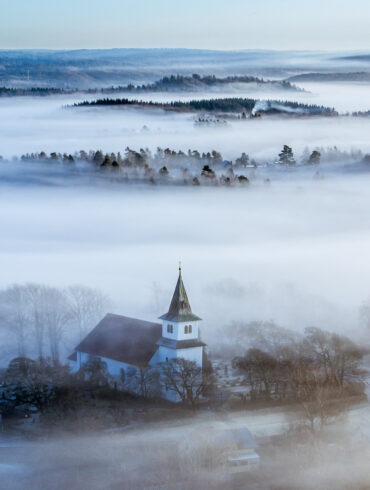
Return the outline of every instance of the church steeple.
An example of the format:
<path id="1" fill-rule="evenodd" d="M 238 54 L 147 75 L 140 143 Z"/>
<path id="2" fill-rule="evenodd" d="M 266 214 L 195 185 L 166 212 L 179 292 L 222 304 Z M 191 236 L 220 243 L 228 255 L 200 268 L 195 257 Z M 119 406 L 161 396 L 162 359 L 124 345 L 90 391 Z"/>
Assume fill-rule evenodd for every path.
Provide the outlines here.
<path id="1" fill-rule="evenodd" d="M 160 317 L 160 319 L 169 321 L 174 322 L 180 322 L 197 321 L 201 320 L 197 315 L 193 314 L 182 278 L 181 261 L 179 264 L 179 274 L 177 282 L 170 306 L 168 312 Z"/>
<path id="2" fill-rule="evenodd" d="M 192 312 L 189 301 L 182 278 L 181 263 L 179 264 L 179 274 L 168 312 L 161 316 L 162 324 L 162 337 L 157 341 L 158 349 L 155 360 L 156 363 L 166 362 L 173 359 L 183 358 L 194 362 L 202 368 L 203 358 L 203 349 L 205 345 L 199 338 L 199 324 L 200 318 Z"/>

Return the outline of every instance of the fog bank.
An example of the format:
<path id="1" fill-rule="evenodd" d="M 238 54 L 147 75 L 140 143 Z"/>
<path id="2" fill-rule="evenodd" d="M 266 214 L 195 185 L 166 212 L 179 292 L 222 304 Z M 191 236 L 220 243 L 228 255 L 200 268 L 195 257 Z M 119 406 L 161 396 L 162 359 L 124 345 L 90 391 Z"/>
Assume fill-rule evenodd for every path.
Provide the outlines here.
<path id="1" fill-rule="evenodd" d="M 282 118 L 268 117 L 244 121 L 228 121 L 227 125 L 200 127 L 195 124 L 198 115 L 167 112 L 157 109 L 109 107 L 95 107 L 63 108 L 67 105 L 83 99 L 93 99 L 97 97 L 79 94 L 74 96 L 24 97 L 2 98 L 0 102 L 0 154 L 8 158 L 25 153 L 45 151 L 49 152 L 73 153 L 80 150 L 101 149 L 105 152 L 118 152 L 129 146 L 135 149 L 148 146 L 154 152 L 158 146 L 186 151 L 190 147 L 206 152 L 216 149 L 227 159 L 236 159 L 243 151 L 260 160 L 275 158 L 284 144 L 289 144 L 299 155 L 307 145 L 309 148 L 338 146 L 342 150 L 360 149 L 370 153 L 369 133 L 370 129 L 370 118 L 335 117 L 331 118 Z M 322 88 L 316 83 L 313 93 L 281 94 L 282 98 L 305 103 L 333 106 L 341 111 L 366 110 L 370 109 L 370 101 L 364 86 L 359 97 L 357 88 L 341 85 L 326 85 Z M 234 94 L 189 94 L 185 95 L 161 94 L 143 94 L 142 100 L 167 101 L 175 99 L 184 100 L 195 98 L 229 96 Z M 256 93 L 252 91 L 238 95 L 266 99 L 280 97 L 275 93 Z M 118 97 L 126 94 L 114 94 Z"/>
<path id="2" fill-rule="evenodd" d="M 2 185 L 0 197 L 0 220 L 2 227 L 0 243 L 0 287 L 16 282 L 38 282 L 61 286 L 78 283 L 101 289 L 114 300 L 117 313 L 153 320 L 165 311 L 168 306 L 176 279 L 178 259 L 183 261 L 184 278 L 194 311 L 205 320 L 203 331 L 211 335 L 213 326 L 228 325 L 233 321 L 274 320 L 283 325 L 300 330 L 309 325 L 351 332 L 358 326 L 358 307 L 369 295 L 370 266 L 367 257 L 370 245 L 368 177 L 339 176 L 328 181 L 306 181 L 294 179 L 273 183 L 267 187 L 253 186 L 249 189 L 188 188 L 86 187 L 54 188 Z"/>

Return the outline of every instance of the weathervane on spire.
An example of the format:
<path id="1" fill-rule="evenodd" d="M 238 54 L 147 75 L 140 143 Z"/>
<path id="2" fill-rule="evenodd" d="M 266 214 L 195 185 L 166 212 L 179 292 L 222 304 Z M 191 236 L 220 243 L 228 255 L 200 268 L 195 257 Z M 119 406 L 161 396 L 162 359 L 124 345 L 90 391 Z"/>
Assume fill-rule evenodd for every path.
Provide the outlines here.
<path id="1" fill-rule="evenodd" d="M 182 270 L 181 265 L 181 261 L 179 261 L 179 273 L 181 276 L 181 268 Z"/>

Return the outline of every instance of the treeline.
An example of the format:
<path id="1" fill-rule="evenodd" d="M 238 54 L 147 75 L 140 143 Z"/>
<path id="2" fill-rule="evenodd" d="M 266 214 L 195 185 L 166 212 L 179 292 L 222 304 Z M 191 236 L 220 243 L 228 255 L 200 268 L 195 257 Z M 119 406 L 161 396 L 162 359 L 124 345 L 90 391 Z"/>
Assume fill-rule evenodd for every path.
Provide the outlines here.
<path id="1" fill-rule="evenodd" d="M 131 84 L 125 87 L 120 87 L 124 90 L 127 90 L 135 92 L 148 91 L 181 91 L 198 90 L 204 88 L 229 85 L 237 83 L 246 84 L 254 83 L 260 85 L 270 85 L 287 90 L 300 91 L 297 87 L 289 82 L 290 81 L 268 80 L 253 76 L 237 76 L 217 77 L 214 75 L 206 75 L 202 76 L 196 73 L 190 76 L 176 75 L 166 76 L 152 83 L 139 85 L 135 86 Z"/>
<path id="2" fill-rule="evenodd" d="M 287 81 L 292 82 L 370 82 L 370 73 L 366 72 L 355 72 L 333 73 L 322 73 L 312 72 L 310 73 L 305 73 L 293 76 L 288 78 Z"/>
<path id="3" fill-rule="evenodd" d="M 194 74 L 190 76 L 174 75 L 166 76 L 152 83 L 137 85 L 132 84 L 98 88 L 84 89 L 71 88 L 39 87 L 20 88 L 14 87 L 0 87 L 0 96 L 41 96 L 80 93 L 95 94 L 101 93 L 128 92 L 157 92 L 180 91 L 190 91 L 209 88 L 209 87 L 222 86 L 238 83 L 242 83 L 246 84 L 255 83 L 262 86 L 269 85 L 286 90 L 297 91 L 303 91 L 288 81 L 268 80 L 252 76 L 237 76 L 217 77 L 214 75 L 204 75 Z"/>
<path id="4" fill-rule="evenodd" d="M 360 111 L 354 112 L 353 111 L 352 116 L 357 117 L 370 117 L 370 110 L 366 111 Z"/>
<path id="5" fill-rule="evenodd" d="M 87 152 L 82 150 L 73 154 L 53 152 L 48 155 L 44 152 L 25 154 L 18 158 L 13 157 L 12 162 L 3 160 L 5 171 L 11 166 L 21 163 L 27 164 L 22 168 L 27 171 L 29 164 L 34 164 L 35 174 L 39 173 L 44 178 L 61 176 L 58 170 L 62 172 L 63 178 L 80 179 L 86 178 L 87 183 L 100 179 L 111 182 L 124 183 L 139 183 L 169 185 L 212 185 L 210 186 L 248 184 L 257 177 L 259 171 L 266 184 L 270 182 L 268 171 L 273 168 L 289 169 L 300 168 L 316 168 L 314 178 L 322 178 L 319 168 L 321 163 L 328 164 L 341 164 L 358 163 L 365 166 L 370 160 L 370 156 L 359 151 L 343 152 L 336 147 L 328 148 L 317 148 L 312 151 L 306 148 L 301 156 L 296 156 L 291 146 L 285 145 L 275 158 L 268 161 L 257 162 L 244 152 L 233 161 L 224 159 L 221 153 L 215 150 L 208 152 L 201 152 L 190 149 L 186 152 L 173 150 L 169 148 L 158 148 L 155 152 L 142 148 L 138 151 L 128 147 L 122 152 L 105 153 L 100 150 Z M 327 165 L 326 170 L 332 168 Z"/>
<path id="6" fill-rule="evenodd" d="M 149 101 L 145 101 L 136 99 L 120 98 L 113 99 L 111 98 L 105 98 L 92 101 L 84 101 L 73 104 L 74 107 L 87 106 L 125 106 L 130 105 L 146 107 L 153 107 L 168 110 L 197 111 L 201 110 L 210 111 L 233 112 L 241 112 L 246 111 L 250 113 L 254 107 L 256 101 L 252 99 L 233 98 L 217 99 L 192 100 L 187 102 L 175 101 L 164 103 Z"/>
<path id="7" fill-rule="evenodd" d="M 155 152 L 142 148 L 138 151 L 127 147 L 123 153 L 105 153 L 100 150 L 80 151 L 73 154 L 53 152 L 48 155 L 44 152 L 23 154 L 19 161 L 28 162 L 37 161 L 49 163 L 70 163 L 85 162 L 91 164 L 96 168 L 121 168 L 148 169 L 148 166 L 157 169 L 167 165 L 168 170 L 183 169 L 201 169 L 205 164 L 216 170 L 227 168 L 240 169 L 249 167 L 256 168 L 261 165 L 286 164 L 293 166 L 300 165 L 326 163 L 349 160 L 368 161 L 370 155 L 364 154 L 359 150 L 354 150 L 350 152 L 342 151 L 336 147 L 318 147 L 312 151 L 306 146 L 301 156 L 297 157 L 290 145 L 285 145 L 275 159 L 258 163 L 244 151 L 235 161 L 225 159 L 219 151 L 200 152 L 195 149 L 190 149 L 185 152 L 181 150 L 177 151 L 169 148 L 158 147 Z M 14 157 L 12 161 L 16 162 L 18 158 Z"/>
<path id="8" fill-rule="evenodd" d="M 312 327 L 306 329 L 302 338 L 284 329 L 268 325 L 267 335 L 262 345 L 249 348 L 245 355 L 233 358 L 233 365 L 243 377 L 243 382 L 248 390 L 248 396 L 243 396 L 244 402 L 262 400 L 297 404 L 301 407 L 303 416 L 311 431 L 322 430 L 331 418 L 335 417 L 344 411 L 350 396 L 364 396 L 366 371 L 362 369 L 361 364 L 365 351 L 345 336 Z M 264 333 L 258 332 L 261 341 Z"/>
<path id="9" fill-rule="evenodd" d="M 337 115 L 337 113 L 333 108 L 329 108 L 322 106 L 285 101 L 260 101 L 255 99 L 237 98 L 225 98 L 194 100 L 185 102 L 181 101 L 173 101 L 165 103 L 149 101 L 145 101 L 137 99 L 119 98 L 114 99 L 110 98 L 99 99 L 91 101 L 84 101 L 73 104 L 74 107 L 89 106 L 135 106 L 159 108 L 165 110 L 192 111 L 223 112 L 240 113 L 244 115 L 249 114 L 258 106 L 258 113 L 269 112 L 299 115 L 298 109 L 305 115 Z"/>
<path id="10" fill-rule="evenodd" d="M 258 165 L 244 153 L 233 163 L 223 159 L 222 155 L 215 150 L 202 154 L 198 151 L 189 149 L 186 153 L 169 149 L 158 148 L 154 154 L 148 149 L 141 149 L 137 151 L 128 148 L 123 152 L 104 154 L 101 150 L 87 152 L 83 151 L 73 154 L 63 154 L 54 152 L 48 155 L 44 152 L 21 155 L 20 161 L 50 164 L 59 164 L 64 165 L 64 169 L 76 174 L 80 177 L 86 175 L 107 176 L 110 181 L 123 182 L 146 182 L 151 184 L 200 185 L 219 185 L 248 184 L 249 180 L 245 175 L 240 173 L 248 167 L 254 168 Z M 12 165 L 18 161 L 13 160 Z"/>
<path id="11" fill-rule="evenodd" d="M 0 97 L 23 96 L 44 96 L 66 94 L 70 94 L 75 92 L 74 90 L 70 90 L 70 91 L 62 89 L 49 87 L 51 88 L 31 87 L 33 88 L 16 88 L 0 87 Z"/>

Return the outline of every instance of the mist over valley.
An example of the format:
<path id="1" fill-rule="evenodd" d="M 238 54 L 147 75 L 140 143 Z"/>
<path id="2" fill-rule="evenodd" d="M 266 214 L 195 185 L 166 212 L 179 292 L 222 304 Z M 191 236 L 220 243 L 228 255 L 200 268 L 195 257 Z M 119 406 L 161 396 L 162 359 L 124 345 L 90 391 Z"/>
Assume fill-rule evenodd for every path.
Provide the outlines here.
<path id="1" fill-rule="evenodd" d="M 81 50 L 0 50 L 0 425 L 0 477 L 6 489 L 189 489 L 294 489 L 333 488 L 352 490 L 369 488 L 369 431 L 370 225 L 370 96 L 367 52 L 270 51 L 266 50 L 224 51 L 183 49 Z"/>

